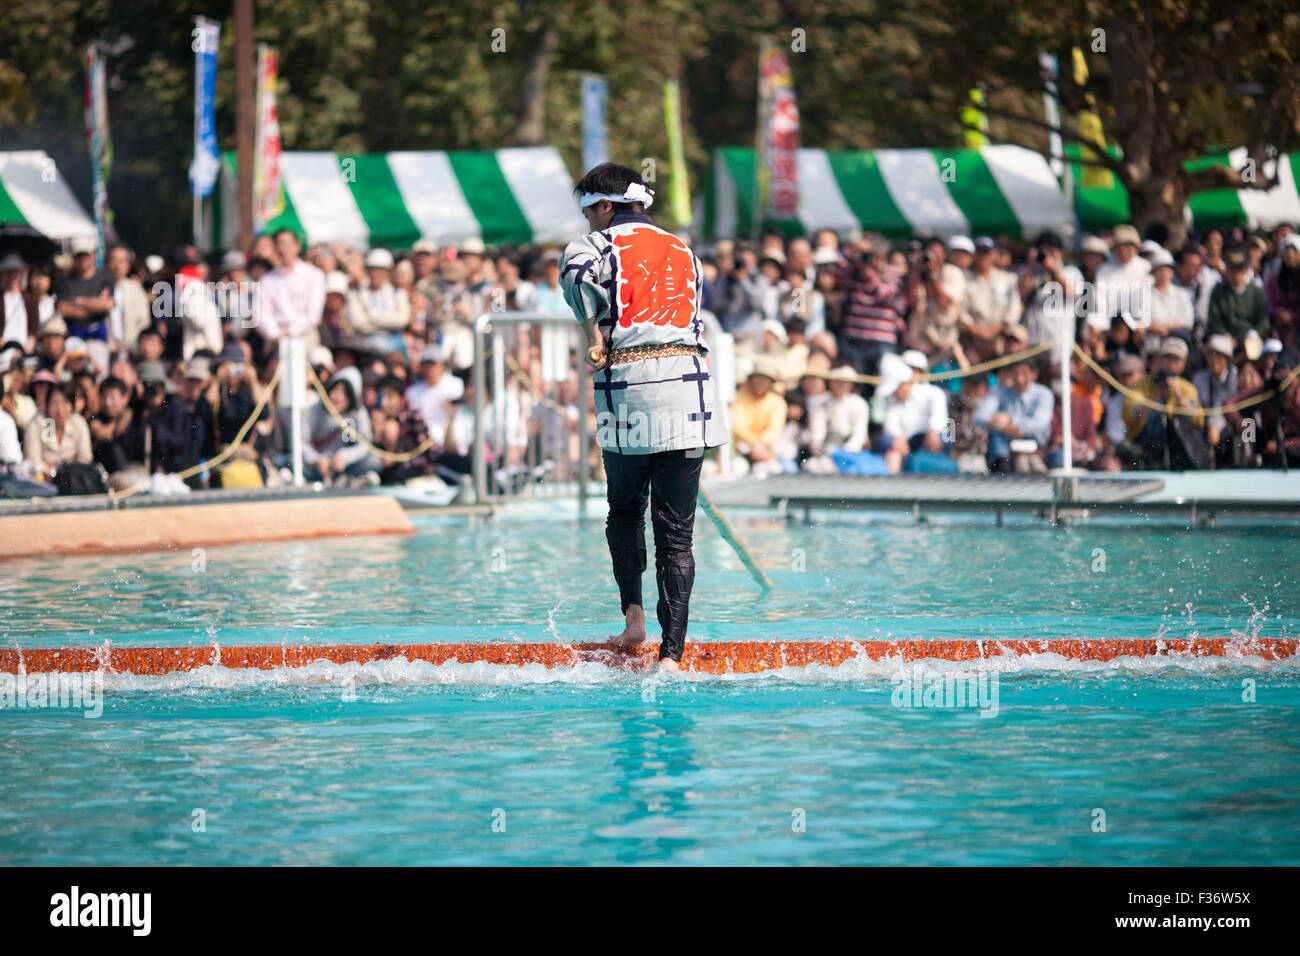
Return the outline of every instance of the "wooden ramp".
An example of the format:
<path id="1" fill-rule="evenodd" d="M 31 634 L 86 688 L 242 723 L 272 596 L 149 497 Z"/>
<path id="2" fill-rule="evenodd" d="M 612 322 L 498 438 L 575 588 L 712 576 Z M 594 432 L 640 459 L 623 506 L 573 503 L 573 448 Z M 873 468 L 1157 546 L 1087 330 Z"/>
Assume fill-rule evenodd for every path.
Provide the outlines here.
<path id="1" fill-rule="evenodd" d="M 570 667 L 586 662 L 640 670 L 657 658 L 658 644 L 648 642 L 632 653 L 607 644 L 515 643 L 472 643 L 194 647 L 133 647 L 0 649 L 0 673 L 79 672 L 105 671 L 143 675 L 160 675 L 207 666 L 266 669 L 304 666 L 321 660 L 341 664 L 405 659 L 438 665 L 453 662 L 522 666 L 536 663 L 549 668 Z M 1107 661 L 1119 658 L 1182 657 L 1252 658 L 1273 661 L 1296 656 L 1299 640 L 1292 638 L 1196 638 L 1192 639 L 940 640 L 871 641 L 701 642 L 689 644 L 682 663 L 685 670 L 714 674 L 753 673 L 790 667 L 837 666 L 856 659 L 914 661 L 926 659 L 971 662 L 1010 656 L 1053 654 L 1072 660 Z"/>

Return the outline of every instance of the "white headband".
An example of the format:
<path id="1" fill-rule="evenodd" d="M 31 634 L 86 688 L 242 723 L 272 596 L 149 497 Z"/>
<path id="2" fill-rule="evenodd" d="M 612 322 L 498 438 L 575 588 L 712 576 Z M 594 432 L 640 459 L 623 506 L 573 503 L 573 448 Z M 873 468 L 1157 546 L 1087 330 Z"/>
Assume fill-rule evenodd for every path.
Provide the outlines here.
<path id="1" fill-rule="evenodd" d="M 582 193 L 580 199 L 580 208 L 584 208 L 606 199 L 616 203 L 631 202 L 640 202 L 646 210 L 653 205 L 653 192 L 644 185 L 639 183 L 630 183 L 622 196 L 609 193 Z"/>

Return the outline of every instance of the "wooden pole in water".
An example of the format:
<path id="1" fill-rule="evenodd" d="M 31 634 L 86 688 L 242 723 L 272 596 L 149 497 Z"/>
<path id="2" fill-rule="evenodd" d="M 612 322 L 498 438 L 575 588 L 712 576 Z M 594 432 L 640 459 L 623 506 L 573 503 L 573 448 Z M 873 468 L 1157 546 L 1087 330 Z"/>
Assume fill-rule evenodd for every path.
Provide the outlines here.
<path id="1" fill-rule="evenodd" d="M 704 486 L 700 485 L 698 489 L 698 502 L 717 528 L 723 538 L 735 551 L 763 591 L 774 589 L 774 584 L 765 572 L 757 565 L 747 547 L 714 503 Z"/>

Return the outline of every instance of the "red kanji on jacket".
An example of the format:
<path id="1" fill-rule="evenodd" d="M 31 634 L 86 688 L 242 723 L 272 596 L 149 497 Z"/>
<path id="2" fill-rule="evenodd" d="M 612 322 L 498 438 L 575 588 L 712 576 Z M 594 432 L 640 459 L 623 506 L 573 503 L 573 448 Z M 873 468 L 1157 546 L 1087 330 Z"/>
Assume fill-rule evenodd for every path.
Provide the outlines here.
<path id="1" fill-rule="evenodd" d="M 697 277 L 692 253 L 677 237 L 653 227 L 640 227 L 612 239 L 618 266 L 618 306 L 620 327 L 629 328 L 635 323 L 649 322 L 659 326 L 688 327 L 696 314 L 695 304 Z"/>

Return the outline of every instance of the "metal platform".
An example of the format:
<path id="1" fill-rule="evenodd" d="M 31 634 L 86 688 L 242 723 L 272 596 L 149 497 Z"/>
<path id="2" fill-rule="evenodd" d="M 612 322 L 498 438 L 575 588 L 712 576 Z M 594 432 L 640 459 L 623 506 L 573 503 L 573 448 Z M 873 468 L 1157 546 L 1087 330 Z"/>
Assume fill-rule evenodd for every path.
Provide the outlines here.
<path id="1" fill-rule="evenodd" d="M 1179 493 L 1167 486 L 1179 486 L 1182 476 L 1162 473 L 1120 477 L 1081 475 L 907 475 L 874 477 L 831 475 L 779 475 L 761 479 L 744 479 L 709 486 L 714 499 L 720 506 L 776 506 L 783 510 L 802 510 L 807 520 L 813 508 L 839 510 L 906 510 L 920 518 L 926 511 L 974 512 L 994 515 L 1000 524 L 1007 512 L 1027 512 L 1055 521 L 1101 514 L 1138 516 L 1151 515 L 1184 515 L 1193 523 L 1213 523 L 1219 514 L 1300 518 L 1300 482 L 1294 482 L 1296 494 L 1271 498 L 1251 497 L 1249 477 L 1253 472 L 1218 472 L 1221 484 L 1212 491 L 1202 484 L 1191 494 Z"/>

